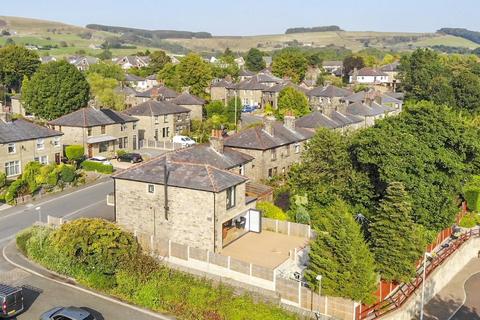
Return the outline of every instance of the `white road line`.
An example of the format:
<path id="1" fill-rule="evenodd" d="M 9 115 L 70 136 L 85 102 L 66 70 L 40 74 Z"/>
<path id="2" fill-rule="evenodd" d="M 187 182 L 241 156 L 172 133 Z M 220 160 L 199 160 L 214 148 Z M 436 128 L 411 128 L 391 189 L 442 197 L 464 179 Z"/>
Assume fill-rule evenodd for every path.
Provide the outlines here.
<path id="1" fill-rule="evenodd" d="M 456 314 L 464 305 L 466 301 L 467 297 L 467 294 L 465 288 L 466 282 L 474 276 L 480 272 L 476 271 L 470 275 L 466 280 L 465 278 L 462 288 L 463 288 L 464 296 L 462 304 L 451 314 L 447 320 L 451 320 Z"/>
<path id="2" fill-rule="evenodd" d="M 98 201 L 87 206 L 74 211 L 62 217 L 67 219 L 77 214 L 82 211 L 99 204 L 99 203 L 106 202 L 106 199 L 105 199 Z"/>
<path id="3" fill-rule="evenodd" d="M 2 252 L 3 257 L 6 261 L 12 265 L 29 273 L 50 281 L 55 282 L 61 285 L 69 287 L 83 292 L 103 299 L 108 301 L 136 311 L 144 314 L 148 315 L 157 319 L 166 320 L 171 320 L 174 318 L 167 317 L 135 306 L 119 301 L 115 299 L 77 286 L 53 279 L 47 277 L 35 271 L 20 265 L 12 261 L 6 256 L 5 251 L 6 246 L 4 246 Z"/>
<path id="4" fill-rule="evenodd" d="M 41 206 L 51 202 L 54 201 L 61 199 L 65 197 L 73 195 L 79 192 L 108 183 L 110 181 L 106 181 L 104 182 L 98 183 L 76 191 L 57 197 L 35 204 L 35 207 Z M 19 211 L 8 214 L 4 216 L 0 216 L 0 220 L 1 220 L 14 216 L 21 214 L 26 213 L 26 211 L 32 210 L 33 206 L 33 205 L 29 207 L 27 204 L 27 208 L 23 209 L 18 209 L 22 211 Z"/>

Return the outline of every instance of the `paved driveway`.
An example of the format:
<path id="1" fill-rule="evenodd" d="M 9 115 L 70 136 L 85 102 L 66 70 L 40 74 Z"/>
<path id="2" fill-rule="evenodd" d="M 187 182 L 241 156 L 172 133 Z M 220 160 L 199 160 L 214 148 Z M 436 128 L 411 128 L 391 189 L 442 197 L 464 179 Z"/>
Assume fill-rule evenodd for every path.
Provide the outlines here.
<path id="1" fill-rule="evenodd" d="M 465 287 L 466 299 L 463 305 L 455 314 L 450 320 L 480 320 L 480 273 L 477 273 L 469 278 L 465 284 L 464 289 Z"/>

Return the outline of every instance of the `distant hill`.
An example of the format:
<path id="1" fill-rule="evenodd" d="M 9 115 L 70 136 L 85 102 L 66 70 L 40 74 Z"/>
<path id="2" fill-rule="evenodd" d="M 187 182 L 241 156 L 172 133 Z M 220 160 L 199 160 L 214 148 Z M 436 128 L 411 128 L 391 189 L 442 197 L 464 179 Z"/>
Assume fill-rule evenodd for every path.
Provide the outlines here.
<path id="1" fill-rule="evenodd" d="M 211 38 L 212 36 L 209 32 L 192 32 L 188 31 L 166 30 L 152 30 L 132 28 L 126 27 L 112 26 L 96 24 L 89 24 L 85 27 L 89 29 L 111 32 L 112 33 L 127 34 L 149 39 L 158 39 L 177 38 L 181 39 L 202 38 Z"/>
<path id="2" fill-rule="evenodd" d="M 439 33 L 447 34 L 463 38 L 474 42 L 478 44 L 480 44 L 480 32 L 474 31 L 469 30 L 464 28 L 443 28 L 436 31 Z"/>
<path id="3" fill-rule="evenodd" d="M 309 27 L 311 28 L 305 27 L 300 27 L 290 28 L 286 30 L 285 34 L 302 33 L 315 32 L 319 32 L 338 31 L 344 31 L 339 26 L 333 25 L 331 26 L 325 26 Z"/>

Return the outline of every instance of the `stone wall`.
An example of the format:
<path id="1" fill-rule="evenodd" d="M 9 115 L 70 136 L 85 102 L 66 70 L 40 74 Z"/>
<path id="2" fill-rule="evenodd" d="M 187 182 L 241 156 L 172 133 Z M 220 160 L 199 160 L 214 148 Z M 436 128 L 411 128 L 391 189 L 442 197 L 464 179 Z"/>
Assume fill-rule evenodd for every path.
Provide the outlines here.
<path id="1" fill-rule="evenodd" d="M 427 279 L 425 283 L 425 304 L 433 298 L 436 294 L 440 292 L 457 273 L 461 271 L 470 260 L 477 257 L 478 251 L 480 247 L 480 238 L 473 238 L 468 241 L 440 265 Z M 420 311 L 421 303 L 421 289 L 415 291 L 415 292 L 402 307 L 382 317 L 382 319 L 389 320 L 410 320 L 417 317 Z"/>

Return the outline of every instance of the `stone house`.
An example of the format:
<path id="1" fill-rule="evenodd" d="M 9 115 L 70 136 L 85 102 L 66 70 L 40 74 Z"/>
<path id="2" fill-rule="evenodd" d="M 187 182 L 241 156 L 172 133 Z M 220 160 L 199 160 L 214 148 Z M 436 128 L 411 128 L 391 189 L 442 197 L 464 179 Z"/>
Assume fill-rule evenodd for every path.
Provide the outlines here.
<path id="1" fill-rule="evenodd" d="M 85 56 L 81 56 L 71 62 L 78 70 L 83 71 L 87 71 L 90 66 L 98 63 L 99 59 L 95 57 Z"/>
<path id="2" fill-rule="evenodd" d="M 135 95 L 136 100 L 136 104 L 139 104 L 150 100 L 165 101 L 170 101 L 177 97 L 180 94 L 174 90 L 162 85 L 158 86 L 156 86 L 147 90 L 143 92 L 137 92 L 136 97 Z"/>
<path id="3" fill-rule="evenodd" d="M 20 115 L 25 117 L 27 114 L 25 109 L 21 101 L 21 96 L 19 95 L 15 95 L 11 97 L 11 113 Z"/>
<path id="4" fill-rule="evenodd" d="M 223 101 L 225 105 L 226 104 L 227 104 L 229 98 L 228 95 L 228 89 L 232 87 L 232 83 L 224 79 L 222 79 L 212 83 L 210 87 L 210 96 L 212 101 Z"/>
<path id="5" fill-rule="evenodd" d="M 349 76 L 349 83 L 357 84 L 378 85 L 383 85 L 389 83 L 388 75 L 380 70 L 372 68 L 366 67 L 359 70 L 356 69 L 351 72 Z"/>
<path id="6" fill-rule="evenodd" d="M 191 120 L 198 120 L 203 121 L 203 108 L 206 102 L 206 101 L 194 95 L 184 92 L 175 98 L 170 101 L 177 105 L 181 106 L 190 110 L 190 116 Z"/>
<path id="7" fill-rule="evenodd" d="M 268 89 L 267 85 L 263 84 L 258 81 L 257 77 L 252 77 L 251 79 L 242 81 L 228 88 L 228 95 L 229 99 L 236 96 L 240 99 L 243 106 L 251 106 L 262 107 L 262 100 L 263 90 Z"/>
<path id="8" fill-rule="evenodd" d="M 301 92 L 306 93 L 309 91 L 303 87 L 299 86 L 296 85 L 289 81 L 286 81 L 279 84 L 277 84 L 271 87 L 267 87 L 263 90 L 262 95 L 262 106 L 265 106 L 267 103 L 271 105 L 274 110 L 278 109 L 278 99 L 281 91 L 287 87 L 291 87 Z"/>
<path id="9" fill-rule="evenodd" d="M 130 74 L 126 73 L 128 74 L 125 74 L 125 78 L 123 81 L 125 84 L 135 89 L 136 91 L 140 91 L 140 92 L 148 90 L 147 81 L 145 78 Z"/>
<path id="10" fill-rule="evenodd" d="M 81 145 L 84 147 L 88 157 L 98 156 L 113 157 L 117 150 L 124 150 L 129 152 L 138 149 L 138 129 L 137 127 L 138 119 L 110 109 L 99 109 L 92 107 L 86 107 L 65 115 L 49 122 L 50 127 L 64 133 L 63 141 L 64 145 Z"/>
<path id="11" fill-rule="evenodd" d="M 318 87 L 314 88 L 306 93 L 312 110 L 317 110 L 327 114 L 329 110 L 334 110 L 339 105 L 345 103 L 341 100 L 346 97 L 352 95 L 352 91 L 342 88 L 337 87 L 333 85 L 328 85 L 324 87 Z"/>
<path id="12" fill-rule="evenodd" d="M 310 129 L 315 131 L 319 128 L 323 128 L 330 129 L 344 133 L 350 132 L 364 127 L 364 119 L 360 117 L 348 114 L 345 114 L 338 111 L 333 111 L 328 115 L 323 113 L 319 111 L 315 111 L 311 113 L 300 118 L 296 120 L 296 126 L 301 128 Z"/>
<path id="13" fill-rule="evenodd" d="M 159 85 L 156 74 L 154 74 L 147 77 L 146 76 L 147 89 L 149 89 Z"/>
<path id="14" fill-rule="evenodd" d="M 190 117 L 191 111 L 185 107 L 179 106 L 168 101 L 159 101 L 151 100 L 125 110 L 124 109 L 124 114 L 134 117 L 139 120 L 138 123 L 138 137 L 139 141 L 147 140 L 162 141 L 171 141 L 174 136 L 180 134 L 184 131 L 190 129 Z"/>
<path id="15" fill-rule="evenodd" d="M 342 77 L 343 75 L 343 61 L 323 61 L 322 63 L 322 67 L 324 70 L 326 72 L 332 75 L 339 76 L 337 77 Z"/>
<path id="16" fill-rule="evenodd" d="M 216 252 L 220 252 L 224 246 L 250 231 L 260 232 L 261 217 L 259 212 L 254 210 L 256 202 L 254 198 L 247 197 L 245 193 L 247 178 L 243 176 L 206 164 L 193 163 L 171 158 L 169 153 L 144 163 L 132 167 L 113 176 L 115 196 L 115 219 L 118 224 L 130 231 L 151 235 L 185 245 Z"/>
<path id="17" fill-rule="evenodd" d="M 388 78 L 387 86 L 390 87 L 391 90 L 395 92 L 397 88 L 400 83 L 400 79 L 398 77 L 400 63 L 401 62 L 397 61 L 383 66 L 379 70 L 386 74 L 387 74 Z"/>
<path id="18" fill-rule="evenodd" d="M 246 69 L 241 68 L 239 72 L 239 82 L 245 81 L 250 79 L 255 76 L 255 73 Z"/>
<path id="19" fill-rule="evenodd" d="M 116 60 L 116 64 L 121 65 L 122 69 L 126 70 L 132 68 L 139 68 L 148 66 L 150 59 L 148 56 L 125 56 Z"/>
<path id="20" fill-rule="evenodd" d="M 36 124 L 23 119 L 11 120 L 8 113 L 5 120 L 0 120 L 0 155 L 0 164 L 8 178 L 13 178 L 21 174 L 26 164 L 32 161 L 37 161 L 43 164 L 54 163 L 60 163 L 63 151 L 62 146 L 62 137 L 63 133 Z"/>
<path id="21" fill-rule="evenodd" d="M 263 126 L 257 126 L 243 130 L 225 139 L 224 144 L 225 146 L 249 155 L 255 158 L 247 168 L 246 172 L 248 177 L 256 182 L 261 182 L 278 175 L 283 175 L 287 173 L 292 165 L 300 161 L 300 156 L 304 149 L 304 143 L 314 135 L 314 131 L 302 128 L 298 128 L 295 124 L 295 117 L 286 115 L 283 123 L 271 117 L 267 117 L 263 118 Z"/>

